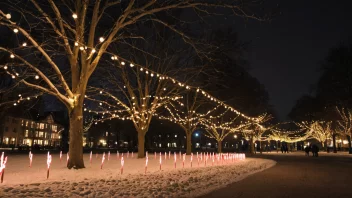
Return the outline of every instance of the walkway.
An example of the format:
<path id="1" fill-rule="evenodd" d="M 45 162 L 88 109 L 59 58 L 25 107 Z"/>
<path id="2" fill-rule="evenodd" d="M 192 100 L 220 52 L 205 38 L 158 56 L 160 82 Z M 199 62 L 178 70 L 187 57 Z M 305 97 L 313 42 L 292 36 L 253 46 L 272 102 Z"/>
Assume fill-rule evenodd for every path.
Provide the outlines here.
<path id="1" fill-rule="evenodd" d="M 220 198 L 225 197 L 238 198 L 236 197 L 244 198 L 271 197 L 269 198 L 282 197 L 288 198 L 323 197 L 332 197 L 337 198 L 352 197 L 352 155 L 348 155 L 319 153 L 321 155 L 317 158 L 307 157 L 302 152 L 283 154 L 272 153 L 259 155 L 253 156 L 276 160 L 277 162 L 276 166 L 259 173 L 253 175 L 243 180 L 213 192 L 202 197 L 204 198 Z"/>

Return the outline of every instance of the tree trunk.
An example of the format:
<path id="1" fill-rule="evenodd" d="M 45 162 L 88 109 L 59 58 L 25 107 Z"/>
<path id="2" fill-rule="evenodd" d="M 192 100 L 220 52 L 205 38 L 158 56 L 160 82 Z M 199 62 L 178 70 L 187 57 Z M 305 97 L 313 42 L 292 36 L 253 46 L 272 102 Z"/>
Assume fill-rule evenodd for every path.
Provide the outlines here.
<path id="1" fill-rule="evenodd" d="M 259 145 L 260 149 L 259 147 L 260 151 L 260 154 L 262 154 L 262 141 L 259 141 Z"/>
<path id="2" fill-rule="evenodd" d="M 329 153 L 328 142 L 327 141 L 329 140 L 325 140 L 324 144 L 323 142 L 323 147 L 325 147 L 327 153 Z"/>
<path id="3" fill-rule="evenodd" d="M 276 142 L 276 146 L 277 154 L 279 151 L 279 145 L 277 140 Z"/>
<path id="4" fill-rule="evenodd" d="M 142 130 L 143 131 L 138 131 L 138 158 L 144 158 L 145 156 L 145 136 L 146 132 Z"/>
<path id="5" fill-rule="evenodd" d="M 347 137 L 349 149 L 349 154 L 352 154 L 351 145 L 351 136 L 348 135 Z"/>
<path id="6" fill-rule="evenodd" d="M 190 131 L 186 131 L 186 153 L 187 155 L 191 155 L 192 149 L 191 137 L 192 133 Z"/>
<path id="7" fill-rule="evenodd" d="M 336 144 L 336 134 L 333 134 L 333 152 L 336 153 L 337 153 Z"/>
<path id="8" fill-rule="evenodd" d="M 222 140 L 218 141 L 218 153 L 222 153 L 222 141 L 220 141 Z"/>
<path id="9" fill-rule="evenodd" d="M 83 106 L 83 99 L 80 103 L 78 99 L 78 104 L 75 104 L 74 108 L 69 112 L 69 120 L 70 124 L 69 129 L 69 161 L 67 165 L 67 166 L 70 170 L 72 168 L 76 169 L 85 168 L 83 158 L 83 114 L 82 110 Z"/>
<path id="10" fill-rule="evenodd" d="M 253 140 L 253 137 L 251 137 L 250 140 L 251 143 L 250 148 L 250 153 L 254 154 L 255 152 L 255 145 L 254 147 L 255 144 Z"/>

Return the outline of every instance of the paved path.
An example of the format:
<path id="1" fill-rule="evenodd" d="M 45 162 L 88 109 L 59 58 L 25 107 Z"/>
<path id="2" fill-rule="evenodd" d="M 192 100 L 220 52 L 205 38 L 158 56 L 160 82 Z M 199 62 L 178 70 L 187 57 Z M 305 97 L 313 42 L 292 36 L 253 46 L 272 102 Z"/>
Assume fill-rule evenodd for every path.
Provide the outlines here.
<path id="1" fill-rule="evenodd" d="M 254 157 L 259 157 L 276 160 L 277 162 L 276 166 L 259 173 L 252 175 L 241 181 L 231 184 L 224 188 L 213 192 L 202 197 L 209 198 L 213 197 L 219 198 L 225 197 L 234 198 L 238 197 L 245 198 L 268 197 L 303 198 L 307 197 L 316 198 L 326 197 L 339 198 L 345 197 L 352 198 L 352 155 L 337 155 L 320 153 L 319 158 L 307 157 L 302 152 L 297 153 L 283 154 L 258 154 Z"/>

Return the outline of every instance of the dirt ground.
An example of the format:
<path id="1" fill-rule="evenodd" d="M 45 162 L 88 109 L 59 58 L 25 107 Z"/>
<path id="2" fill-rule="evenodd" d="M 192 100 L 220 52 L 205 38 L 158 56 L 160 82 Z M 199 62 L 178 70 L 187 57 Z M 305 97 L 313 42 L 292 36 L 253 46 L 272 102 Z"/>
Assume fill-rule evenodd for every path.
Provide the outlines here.
<path id="1" fill-rule="evenodd" d="M 220 189 L 204 196 L 201 198 L 222 197 L 229 197 L 234 198 L 239 197 L 244 198 L 248 197 L 252 198 L 263 197 L 274 197 L 297 198 L 314 197 L 312 198 L 332 197 L 337 198 L 352 197 L 352 155 L 344 154 L 328 154 L 320 152 L 318 158 L 304 156 L 304 152 L 297 152 L 286 154 L 278 153 L 258 154 L 253 157 L 257 157 L 276 160 L 276 166 L 259 173 L 250 176 L 236 183 L 233 183 L 222 189 Z"/>

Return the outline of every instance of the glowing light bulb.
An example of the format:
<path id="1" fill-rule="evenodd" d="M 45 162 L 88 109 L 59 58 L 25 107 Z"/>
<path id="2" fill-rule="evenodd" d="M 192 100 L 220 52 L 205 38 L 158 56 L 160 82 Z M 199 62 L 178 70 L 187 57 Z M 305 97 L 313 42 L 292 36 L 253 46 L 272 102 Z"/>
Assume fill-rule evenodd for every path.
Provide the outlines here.
<path id="1" fill-rule="evenodd" d="M 14 106 L 17 106 L 17 103 L 14 103 Z"/>
<path id="2" fill-rule="evenodd" d="M 78 15 L 77 17 L 77 13 L 76 15 L 75 13 L 71 16 L 75 19 L 77 19 Z"/>
<path id="3" fill-rule="evenodd" d="M 37 76 L 36 74 L 35 79 L 38 80 L 39 78 L 38 74 Z"/>
<path id="4" fill-rule="evenodd" d="M 14 33 L 18 33 L 19 30 L 16 28 L 12 31 L 14 31 Z"/>
<path id="5" fill-rule="evenodd" d="M 16 57 L 12 54 L 10 56 L 10 58 L 14 59 L 12 58 Z"/>
<path id="6" fill-rule="evenodd" d="M 100 37 L 99 40 L 100 42 L 104 42 L 105 38 L 104 40 L 104 37 Z"/>
<path id="7" fill-rule="evenodd" d="M 4 68 L 6 71 L 8 69 L 7 65 L 5 65 Z"/>
<path id="8" fill-rule="evenodd" d="M 121 62 L 121 65 L 125 65 L 125 62 Z"/>
<path id="9" fill-rule="evenodd" d="M 7 19 L 11 19 L 11 14 L 9 12 L 7 15 L 6 13 L 6 17 Z"/>
<path id="10" fill-rule="evenodd" d="M 25 42 L 21 45 L 25 47 L 26 45 L 27 47 L 27 43 Z"/>
<path id="11" fill-rule="evenodd" d="M 27 100 L 30 100 L 30 97 L 27 97 Z"/>
<path id="12" fill-rule="evenodd" d="M 97 51 L 94 49 L 92 49 L 91 53 L 95 53 Z"/>
<path id="13" fill-rule="evenodd" d="M 78 46 L 78 42 L 75 42 L 74 45 L 77 46 Z"/>
<path id="14" fill-rule="evenodd" d="M 12 75 L 12 78 L 15 79 L 15 77 L 16 76 Z"/>
<path id="15" fill-rule="evenodd" d="M 130 63 L 130 67 L 134 67 L 134 64 Z"/>
<path id="16" fill-rule="evenodd" d="M 84 47 L 81 46 L 80 49 L 81 51 L 84 50 Z"/>

